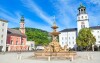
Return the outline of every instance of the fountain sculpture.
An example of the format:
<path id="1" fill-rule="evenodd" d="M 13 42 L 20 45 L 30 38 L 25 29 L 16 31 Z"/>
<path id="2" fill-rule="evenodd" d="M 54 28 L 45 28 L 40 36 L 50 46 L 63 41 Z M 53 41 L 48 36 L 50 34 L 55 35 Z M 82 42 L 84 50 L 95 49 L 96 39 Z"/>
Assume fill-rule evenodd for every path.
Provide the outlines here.
<path id="1" fill-rule="evenodd" d="M 63 48 L 61 47 L 57 39 L 57 38 L 60 33 L 61 32 L 57 32 L 56 28 L 57 30 L 58 27 L 54 21 L 52 28 L 51 26 L 52 30 L 53 28 L 53 32 L 51 32 L 52 38 L 52 42 L 50 42 L 48 46 L 45 46 L 43 51 L 39 52 L 41 51 L 37 52 L 35 52 L 35 57 L 38 58 L 43 58 L 52 57 L 50 58 L 55 57 L 57 58 L 58 57 L 62 58 L 61 57 L 69 58 L 73 56 L 73 58 L 76 54 L 76 52 L 70 51 L 68 50 L 67 45 L 63 47 L 65 48 Z"/>

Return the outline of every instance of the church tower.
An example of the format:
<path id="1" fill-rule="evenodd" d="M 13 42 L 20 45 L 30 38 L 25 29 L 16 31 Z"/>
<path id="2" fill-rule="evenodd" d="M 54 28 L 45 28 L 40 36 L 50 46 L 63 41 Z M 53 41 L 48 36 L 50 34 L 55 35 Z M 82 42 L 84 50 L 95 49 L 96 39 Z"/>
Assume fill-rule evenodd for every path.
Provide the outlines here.
<path id="1" fill-rule="evenodd" d="M 21 16 L 20 23 L 20 29 L 18 29 L 22 32 L 21 33 L 25 34 L 25 24 L 24 19 L 25 21 L 24 16 Z"/>
<path id="2" fill-rule="evenodd" d="M 85 28 L 89 28 L 89 23 L 88 14 L 86 12 L 86 7 L 81 4 L 80 5 L 78 9 L 77 20 L 77 32 L 81 31 L 80 30 L 80 29 Z"/>

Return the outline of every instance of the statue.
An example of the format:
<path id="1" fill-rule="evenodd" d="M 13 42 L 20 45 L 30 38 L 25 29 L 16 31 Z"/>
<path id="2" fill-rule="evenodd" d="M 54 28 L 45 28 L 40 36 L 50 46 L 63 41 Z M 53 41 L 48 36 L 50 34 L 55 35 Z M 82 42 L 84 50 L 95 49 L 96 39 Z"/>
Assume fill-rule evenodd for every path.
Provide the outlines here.
<path id="1" fill-rule="evenodd" d="M 52 28 L 51 26 L 52 30 L 53 28 L 53 32 L 51 32 L 51 34 L 53 38 L 51 44 L 50 42 L 48 46 L 44 48 L 44 52 L 62 52 L 67 51 L 67 47 L 63 47 L 65 48 L 63 50 L 59 43 L 58 41 L 57 43 L 57 36 L 61 33 L 56 31 L 56 30 L 58 27 L 54 21 Z"/>

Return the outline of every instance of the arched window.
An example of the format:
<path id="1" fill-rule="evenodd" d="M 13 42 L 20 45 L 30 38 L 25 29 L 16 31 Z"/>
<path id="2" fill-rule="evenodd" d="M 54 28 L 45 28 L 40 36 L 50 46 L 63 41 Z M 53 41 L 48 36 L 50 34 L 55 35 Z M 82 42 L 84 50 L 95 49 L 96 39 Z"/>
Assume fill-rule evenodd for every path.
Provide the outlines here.
<path id="1" fill-rule="evenodd" d="M 83 20 L 83 15 L 82 18 Z"/>
<path id="2" fill-rule="evenodd" d="M 13 40 L 11 40 L 10 44 L 12 45 L 13 44 Z"/>

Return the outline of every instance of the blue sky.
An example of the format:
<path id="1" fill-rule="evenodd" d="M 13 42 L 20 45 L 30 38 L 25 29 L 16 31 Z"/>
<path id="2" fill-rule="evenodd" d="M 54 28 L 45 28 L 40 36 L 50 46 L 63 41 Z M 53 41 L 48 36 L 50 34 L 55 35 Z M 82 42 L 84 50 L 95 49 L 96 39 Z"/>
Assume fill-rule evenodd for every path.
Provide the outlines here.
<path id="1" fill-rule="evenodd" d="M 54 21 L 53 18 L 53 16 L 55 16 L 55 20 L 57 24 L 59 27 L 58 31 L 59 30 L 61 30 L 67 28 L 73 28 L 77 27 L 77 18 L 76 20 L 78 11 L 77 9 L 79 6 L 81 2 L 85 7 L 86 5 L 88 16 L 89 14 L 89 20 L 90 26 L 96 26 L 100 24 L 100 0 L 1 0 L 0 3 L 0 18 L 9 21 L 8 23 L 8 27 L 11 28 L 15 27 L 19 27 L 19 24 L 21 15 L 24 15 L 25 19 L 25 26 L 28 27 L 37 28 L 49 31 L 53 30 L 49 27 L 51 27 Z"/>

